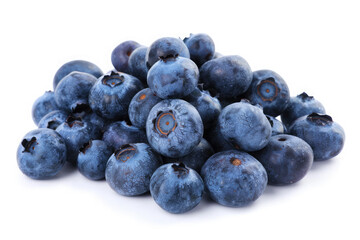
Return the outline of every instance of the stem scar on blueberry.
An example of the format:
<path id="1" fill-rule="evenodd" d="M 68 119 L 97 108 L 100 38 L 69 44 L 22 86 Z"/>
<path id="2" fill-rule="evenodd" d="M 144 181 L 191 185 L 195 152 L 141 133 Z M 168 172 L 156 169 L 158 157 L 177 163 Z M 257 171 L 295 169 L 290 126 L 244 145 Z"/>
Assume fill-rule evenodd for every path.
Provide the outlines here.
<path id="1" fill-rule="evenodd" d="M 159 56 L 159 59 L 165 62 L 169 61 L 167 60 L 172 60 L 176 59 L 179 55 L 180 54 L 170 54 L 163 56 Z"/>
<path id="2" fill-rule="evenodd" d="M 154 122 L 155 128 L 160 134 L 164 136 L 168 136 L 170 133 L 174 131 L 177 126 L 176 118 L 175 118 L 174 114 L 170 111 L 168 112 L 159 112 L 158 116 Z"/>
<path id="3" fill-rule="evenodd" d="M 88 149 L 92 146 L 92 140 L 90 140 L 90 141 L 86 143 L 81 147 L 80 147 L 79 151 L 84 154 L 85 154 Z"/>
<path id="4" fill-rule="evenodd" d="M 305 92 L 302 93 L 297 96 L 297 97 L 301 99 L 303 102 L 311 100 L 315 97 L 311 96 L 310 96 Z"/>
<path id="5" fill-rule="evenodd" d="M 136 148 L 129 144 L 127 144 L 122 146 L 121 145 L 120 149 L 116 150 L 114 154 L 115 154 L 117 160 L 124 162 L 124 163 L 135 155 L 136 151 Z"/>
<path id="6" fill-rule="evenodd" d="M 83 123 L 81 118 L 70 115 L 66 120 L 65 123 L 71 128 L 76 125 L 83 126 Z"/>
<path id="7" fill-rule="evenodd" d="M 117 72 L 113 71 L 111 71 L 111 73 L 107 75 L 104 76 L 102 80 L 102 84 L 106 85 L 110 87 L 115 87 L 123 83 L 125 79 L 125 77 Z"/>
<path id="8" fill-rule="evenodd" d="M 177 174 L 178 178 L 179 178 L 188 174 L 189 173 L 189 169 L 187 168 L 186 167 L 181 161 L 180 163 L 176 163 L 171 166 L 176 174 Z"/>
<path id="9" fill-rule="evenodd" d="M 232 165 L 237 166 L 241 165 L 241 163 L 242 163 L 240 159 L 233 157 L 230 159 L 231 164 L 234 164 Z"/>
<path id="10" fill-rule="evenodd" d="M 32 137 L 30 140 L 30 141 L 26 139 L 23 139 L 22 143 L 21 143 L 24 148 L 23 152 L 22 150 L 23 154 L 25 152 L 30 152 L 30 150 L 34 150 L 35 149 L 35 145 L 39 143 L 36 142 L 36 137 Z"/>

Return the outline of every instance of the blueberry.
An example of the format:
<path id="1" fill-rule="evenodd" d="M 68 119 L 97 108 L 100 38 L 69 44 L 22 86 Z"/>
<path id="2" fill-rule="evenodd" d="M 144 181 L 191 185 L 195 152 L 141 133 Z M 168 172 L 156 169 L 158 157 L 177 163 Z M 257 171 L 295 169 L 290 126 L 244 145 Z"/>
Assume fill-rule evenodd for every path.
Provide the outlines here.
<path id="1" fill-rule="evenodd" d="M 343 129 L 338 123 L 334 122 L 330 116 L 324 114 L 312 113 L 312 114 L 304 116 L 298 119 L 293 123 L 289 129 L 289 133 L 298 137 L 299 137 L 308 143 L 311 147 L 314 153 L 314 160 L 317 161 L 327 160 L 336 156 L 340 153 L 344 145 L 345 138 L 345 134 Z"/>
<path id="2" fill-rule="evenodd" d="M 159 97 L 164 99 L 173 98 L 181 98 L 186 96 L 192 92 L 196 87 L 198 82 L 199 76 L 199 71 L 195 63 L 191 60 L 187 58 L 179 57 L 176 55 L 169 55 L 163 58 L 162 58 L 152 66 L 148 73 L 147 80 L 148 85 L 151 90 Z"/>
<path id="3" fill-rule="evenodd" d="M 269 70 L 261 70 L 253 72 L 253 78 L 250 86 L 245 96 L 254 104 L 258 104 L 262 106 L 265 114 L 275 117 L 281 114 L 285 109 L 290 99 L 290 95 L 288 87 L 286 83 L 280 75 L 273 71 Z"/>
<path id="4" fill-rule="evenodd" d="M 55 130 L 56 130 L 57 127 L 64 122 L 68 116 L 67 112 L 65 112 L 61 110 L 56 110 L 50 112 L 43 117 L 38 124 L 38 127 L 41 128 L 49 128 Z"/>
<path id="5" fill-rule="evenodd" d="M 281 119 L 286 128 L 289 128 L 294 121 L 299 118 L 306 115 L 310 114 L 314 112 L 322 114 L 325 114 L 325 109 L 321 103 L 312 96 L 307 96 L 309 95 L 304 92 L 303 93 L 298 95 L 298 96 L 290 98 L 290 100 L 287 107 L 281 115 Z"/>
<path id="6" fill-rule="evenodd" d="M 284 134 L 286 132 L 286 128 L 284 126 L 282 122 L 271 116 L 267 115 L 266 116 L 271 126 L 272 130 L 272 131 L 271 135 L 273 136 L 281 134 Z"/>
<path id="7" fill-rule="evenodd" d="M 51 91 L 47 91 L 35 101 L 32 107 L 32 117 L 35 124 L 38 125 L 40 120 L 47 114 L 52 111 L 57 110 L 58 110 L 58 107 L 55 101 L 54 94 L 55 93 Z"/>
<path id="8" fill-rule="evenodd" d="M 110 157 L 107 163 L 105 172 L 106 180 L 110 187 L 118 193 L 122 195 L 129 196 L 141 195 L 149 191 L 150 179 L 156 169 L 162 165 L 162 161 L 160 156 L 150 148 L 150 146 L 144 143 L 138 143 L 134 144 L 123 145 L 120 149 L 116 150 L 114 154 Z"/>
<path id="9" fill-rule="evenodd" d="M 121 120 L 125 119 L 128 115 L 128 108 L 131 101 L 135 94 L 142 89 L 142 85 L 140 81 L 136 78 L 130 75 L 123 73 L 112 71 L 99 78 L 91 90 L 89 96 L 89 101 L 91 109 L 97 114 L 102 117 L 106 119 L 113 120 Z"/>
<path id="10" fill-rule="evenodd" d="M 88 107 L 88 98 L 90 90 L 97 80 L 94 76 L 87 73 L 79 72 L 72 72 L 63 78 L 59 83 L 56 88 L 54 92 L 55 100 L 58 106 L 65 111 L 79 111 L 79 109 L 86 108 Z"/>
<path id="11" fill-rule="evenodd" d="M 218 121 L 217 120 L 214 124 L 214 126 L 210 128 L 205 131 L 205 137 L 204 137 L 211 145 L 215 151 L 216 152 L 220 152 L 228 150 L 232 150 L 236 148 L 224 138 L 220 130 L 220 126 Z"/>
<path id="12" fill-rule="evenodd" d="M 151 44 L 147 51 L 146 58 L 146 65 L 149 70 L 158 60 L 161 57 L 171 56 L 170 55 L 174 56 L 178 55 L 178 56 L 186 58 L 190 58 L 190 54 L 188 49 L 184 43 L 184 42 L 179 39 L 170 37 L 165 37 L 157 40 Z"/>
<path id="13" fill-rule="evenodd" d="M 103 135 L 103 139 L 102 140 L 104 141 L 115 150 L 119 148 L 123 145 L 133 143 L 146 143 L 147 141 L 146 135 L 145 131 L 134 126 L 133 126 L 125 121 L 122 121 L 118 122 L 114 122 L 107 126 Z"/>
<path id="14" fill-rule="evenodd" d="M 42 128 L 31 131 L 25 135 L 22 141 L 17 150 L 17 159 L 18 165 L 21 171 L 27 176 L 34 179 L 45 179 L 53 177 L 59 172 L 65 163 L 66 159 L 66 146 L 64 141 L 62 137 L 55 131 L 51 129 Z"/>
<path id="15" fill-rule="evenodd" d="M 130 103 L 128 111 L 130 120 L 133 125 L 139 128 L 141 128 L 145 129 L 146 127 L 146 121 L 149 113 L 153 106 L 154 106 L 159 102 L 163 100 L 157 96 L 152 92 L 150 88 L 145 88 L 137 93 L 133 98 Z"/>
<path id="16" fill-rule="evenodd" d="M 138 48 L 134 50 L 130 56 L 128 61 L 129 67 L 129 71 L 132 76 L 134 76 L 140 80 L 146 87 L 147 83 L 147 77 L 148 69 L 146 65 L 146 60 L 145 60 L 148 47 L 138 47 Z"/>
<path id="17" fill-rule="evenodd" d="M 146 132 L 148 141 L 152 148 L 161 154 L 167 157 L 175 158 L 184 156 L 190 153 L 201 141 L 203 134 L 203 126 L 201 118 L 195 107 L 183 100 L 177 99 L 170 100 L 164 100 L 155 105 L 149 113 L 146 125 Z"/>
<path id="18" fill-rule="evenodd" d="M 209 128 L 215 122 L 219 115 L 221 111 L 221 106 L 219 101 L 216 97 L 212 97 L 209 92 L 204 90 L 200 90 L 199 88 L 195 88 L 195 90 L 190 94 L 184 98 L 187 101 L 191 104 L 196 108 L 200 115 L 205 128 Z"/>
<path id="19" fill-rule="evenodd" d="M 134 50 L 139 47 L 142 46 L 138 43 L 130 40 L 131 41 L 126 41 L 119 44 L 112 52 L 111 56 L 111 60 L 113 65 L 116 70 L 121 72 L 130 73 L 128 66 L 128 62 L 129 58 Z"/>
<path id="20" fill-rule="evenodd" d="M 79 60 L 75 60 L 66 63 L 59 68 L 54 77 L 53 84 L 54 89 L 56 89 L 56 87 L 63 77 L 74 71 L 80 72 L 84 72 L 92 75 L 96 78 L 98 78 L 103 75 L 102 71 L 99 67 L 92 63 L 87 61 Z"/>
<path id="21" fill-rule="evenodd" d="M 90 113 L 85 114 L 82 118 L 84 122 L 86 122 L 88 127 L 91 138 L 92 139 L 101 139 L 104 131 L 107 124 L 107 121 L 102 118 L 95 113 L 94 112 L 90 112 Z"/>
<path id="22" fill-rule="evenodd" d="M 169 163 L 162 166 L 155 171 L 151 178 L 150 185 L 150 191 L 153 198 L 158 205 L 165 210 L 171 213 L 175 213 L 175 214 L 188 212 L 200 203 L 204 190 L 204 184 L 199 174 L 195 171 L 187 167 L 183 163 L 176 164 Z"/>
<path id="23" fill-rule="evenodd" d="M 268 183 L 272 185 L 285 185 L 297 182 L 305 176 L 312 166 L 314 156 L 311 147 L 304 141 L 298 137 L 284 134 L 282 134 L 271 137 L 267 146 L 259 151 L 251 154 L 258 160 L 259 160 L 266 170 L 268 177 Z"/>
<path id="24" fill-rule="evenodd" d="M 231 143 L 238 149 L 246 151 L 255 151 L 265 147 L 268 142 L 272 132 L 270 123 L 269 122 L 259 106 L 255 106 L 251 105 L 248 101 L 243 100 L 240 102 L 229 105 L 223 109 L 219 117 L 220 130 L 223 136 L 227 141 Z"/>
<path id="25" fill-rule="evenodd" d="M 210 36 L 206 34 L 201 33 L 199 34 L 192 34 L 187 38 L 183 40 L 186 45 L 188 48 L 190 53 L 190 57 L 199 67 L 206 62 L 212 59 L 213 59 L 215 51 L 215 45 L 213 41 Z"/>
<path id="26" fill-rule="evenodd" d="M 200 82 L 204 82 L 204 89 L 213 89 L 219 94 L 219 98 L 230 98 L 238 96 L 242 94 L 247 90 L 251 83 L 252 79 L 252 72 L 250 67 L 248 63 L 242 57 L 235 55 L 230 56 L 225 56 L 215 59 L 209 61 L 203 64 L 200 69 Z"/>
<path id="27" fill-rule="evenodd" d="M 76 167 L 77 158 L 80 148 L 91 139 L 91 137 L 87 123 L 82 121 L 80 118 L 76 118 L 70 115 L 66 120 L 66 121 L 57 127 L 56 131 L 61 135 L 65 142 L 67 150 L 67 161 L 71 163 Z"/>
<path id="28" fill-rule="evenodd" d="M 219 204 L 230 207 L 240 207 L 248 204 L 259 198 L 265 189 L 267 184 L 267 175 L 263 166 L 253 157 L 247 153 L 234 150 L 227 151 L 216 153 L 207 160 L 201 170 L 201 175 L 204 181 L 206 191 L 208 191 L 212 199 Z"/>
<path id="29" fill-rule="evenodd" d="M 100 180 L 105 178 L 105 172 L 106 164 L 108 160 L 112 154 L 112 148 L 107 145 L 104 141 L 98 140 L 91 140 L 84 144 L 79 150 L 77 161 L 77 167 L 81 174 L 91 180 Z"/>
<path id="30" fill-rule="evenodd" d="M 167 158 L 165 157 L 163 158 L 164 162 L 169 163 L 174 163 L 176 162 L 185 164 L 188 167 L 200 173 L 202 167 L 208 158 L 212 156 L 214 154 L 214 150 L 213 149 L 207 140 L 203 139 L 202 139 L 200 143 L 196 146 L 192 152 L 185 156 L 178 158 Z"/>

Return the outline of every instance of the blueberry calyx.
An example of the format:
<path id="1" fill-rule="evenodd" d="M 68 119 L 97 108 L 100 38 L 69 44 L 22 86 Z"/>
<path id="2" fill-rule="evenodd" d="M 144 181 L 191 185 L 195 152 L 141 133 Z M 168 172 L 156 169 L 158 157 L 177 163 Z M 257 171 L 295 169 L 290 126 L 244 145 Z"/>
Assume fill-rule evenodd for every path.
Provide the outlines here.
<path id="1" fill-rule="evenodd" d="M 189 169 L 187 168 L 186 167 L 182 162 L 178 163 L 174 163 L 172 166 L 173 169 L 176 174 L 177 174 L 178 178 L 182 177 L 188 174 L 189 173 Z"/>
<path id="2" fill-rule="evenodd" d="M 91 112 L 91 109 L 89 105 L 85 103 L 77 103 L 75 107 L 72 109 L 72 113 L 74 114 L 89 113 Z"/>
<path id="3" fill-rule="evenodd" d="M 159 59 L 165 62 L 169 61 L 170 60 L 174 60 L 180 55 L 178 54 L 170 54 L 163 56 L 159 56 Z"/>
<path id="4" fill-rule="evenodd" d="M 276 83 L 275 84 L 275 79 L 271 77 L 263 80 L 257 85 L 257 93 L 261 98 L 264 101 L 268 101 L 270 102 L 274 100 L 277 96 L 279 92 L 279 89 Z M 272 95 L 273 96 L 267 96 L 262 93 L 261 89 L 263 85 L 268 84 L 269 84 L 273 86 L 275 91 L 274 92 Z M 266 93 L 270 93 L 270 89 L 265 87 L 266 88 L 265 91 Z"/>
<path id="5" fill-rule="evenodd" d="M 242 164 L 242 161 L 240 159 L 233 157 L 230 159 L 231 164 L 235 166 L 238 166 Z"/>
<path id="6" fill-rule="evenodd" d="M 303 102 L 313 100 L 314 97 L 312 96 L 310 96 L 306 93 L 304 92 L 300 94 L 296 97 L 299 98 L 300 98 Z"/>
<path id="7" fill-rule="evenodd" d="M 36 141 L 36 137 L 32 137 L 30 140 L 24 139 L 23 139 L 22 143 L 21 143 L 24 148 L 25 149 L 21 152 L 25 153 L 23 152 L 29 152 L 29 154 L 31 149 L 34 150 L 36 143 L 37 145 Z"/>
<path id="8" fill-rule="evenodd" d="M 74 116 L 70 115 L 66 120 L 65 123 L 71 128 L 76 125 L 84 126 L 83 125 L 83 123 L 81 118 L 79 117 Z"/>
<path id="9" fill-rule="evenodd" d="M 163 136 L 167 136 L 172 132 L 174 131 L 177 126 L 176 118 L 175 117 L 172 111 L 171 110 L 168 112 L 164 112 L 160 111 L 157 116 L 157 117 L 154 122 L 154 126 L 158 133 L 162 135 Z"/>
<path id="10" fill-rule="evenodd" d="M 282 142 L 288 140 L 284 137 L 280 137 L 282 138 L 277 138 L 279 139 L 277 140 Z"/>
<path id="11" fill-rule="evenodd" d="M 306 119 L 311 122 L 315 123 L 317 125 L 322 126 L 329 125 L 333 123 L 332 117 L 328 115 L 324 114 L 319 114 L 314 112 L 309 115 L 308 115 Z"/>
<path id="12" fill-rule="evenodd" d="M 102 80 L 102 84 L 106 85 L 110 87 L 115 87 L 122 84 L 124 82 L 125 78 L 124 76 L 119 74 L 118 72 L 112 71 L 111 70 L 110 74 L 104 75 L 103 79 Z"/>
<path id="13" fill-rule="evenodd" d="M 80 147 L 79 151 L 83 153 L 84 155 L 88 149 L 92 146 L 92 140 L 90 140 L 90 141 L 85 143 L 82 147 Z"/>
<path id="14" fill-rule="evenodd" d="M 114 154 L 115 154 L 116 159 L 125 163 L 127 161 L 133 157 L 135 155 L 136 151 L 136 147 L 130 144 L 126 144 L 122 146 L 117 150 L 116 150 Z"/>

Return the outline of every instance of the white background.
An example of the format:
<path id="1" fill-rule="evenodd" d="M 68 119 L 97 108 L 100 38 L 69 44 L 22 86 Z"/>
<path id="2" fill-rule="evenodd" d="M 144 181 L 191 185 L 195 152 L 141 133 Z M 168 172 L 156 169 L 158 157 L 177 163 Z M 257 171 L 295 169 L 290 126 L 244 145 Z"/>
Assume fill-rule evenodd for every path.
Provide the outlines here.
<path id="1" fill-rule="evenodd" d="M 327 239 L 359 239 L 359 218 L 360 212 L 359 183 L 359 122 L 360 10 L 355 1 L 238 1 L 131 1 L 42 1 L 0 1 L 0 56 L 1 82 L 0 93 L 1 113 L 0 223 L 0 239 L 164 239 Z M 185 37 L 190 33 L 207 32 L 215 42 L 217 51 L 223 54 L 239 54 L 248 61 L 253 70 L 271 69 L 279 73 L 288 83 L 292 97 L 305 91 L 323 103 L 331 116 L 344 127 L 346 134 L 346 144 L 340 156 L 326 162 L 315 163 L 310 173 L 300 182 L 288 187 L 268 187 L 263 196 L 250 206 L 243 208 L 226 208 L 204 199 L 192 212 L 181 215 L 172 215 L 159 208 L 149 196 L 133 197 L 122 197 L 109 188 L 105 181 L 95 182 L 86 179 L 78 173 L 67 168 L 55 179 L 47 181 L 30 180 L 19 171 L 16 161 L 16 149 L 24 134 L 36 127 L 31 118 L 31 107 L 36 98 L 52 88 L 52 79 L 57 69 L 65 62 L 76 59 L 92 61 L 105 71 L 112 69 L 110 58 L 112 49 L 123 41 L 131 39 L 148 46 L 156 39 L 164 36 Z"/>

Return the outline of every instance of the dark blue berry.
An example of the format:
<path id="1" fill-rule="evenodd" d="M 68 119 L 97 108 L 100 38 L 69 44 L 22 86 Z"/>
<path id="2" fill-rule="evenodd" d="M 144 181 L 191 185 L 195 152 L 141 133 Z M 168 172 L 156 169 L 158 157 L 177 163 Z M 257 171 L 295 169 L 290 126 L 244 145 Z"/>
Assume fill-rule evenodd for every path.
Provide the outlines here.
<path id="1" fill-rule="evenodd" d="M 149 191 L 150 179 L 156 169 L 162 165 L 162 161 L 160 156 L 150 148 L 150 146 L 144 143 L 137 143 L 135 144 L 131 144 L 125 145 L 118 149 L 109 159 L 106 166 L 105 176 L 107 182 L 113 190 L 122 195 L 129 196 L 141 195 Z"/>
<path id="2" fill-rule="evenodd" d="M 304 141 L 300 138 L 294 136 L 283 134 L 282 134 L 271 137 L 267 146 L 259 151 L 252 153 L 255 158 L 260 161 L 266 170 L 269 184 L 276 185 L 285 185 L 297 182 L 305 176 L 312 166 L 314 156 L 311 147 Z"/>
<path id="3" fill-rule="evenodd" d="M 344 145 L 345 138 L 345 134 L 343 129 L 338 123 L 334 122 L 330 116 L 316 113 L 312 113 L 312 114 L 304 116 L 298 119 L 293 123 L 289 129 L 289 134 L 299 137 L 308 143 L 311 147 L 314 153 L 314 160 L 317 161 L 327 160 L 336 156 L 340 153 Z"/>
<path id="4" fill-rule="evenodd" d="M 54 77 L 53 84 L 54 89 L 55 91 L 56 87 L 61 80 L 63 78 L 70 73 L 74 71 L 80 72 L 84 72 L 92 75 L 96 78 L 98 78 L 103 75 L 102 71 L 99 67 L 92 63 L 87 61 L 79 60 L 75 60 L 66 63 L 59 68 Z"/>
<path id="5" fill-rule="evenodd" d="M 133 51 L 137 48 L 141 46 L 139 43 L 129 40 L 131 41 L 127 41 L 123 42 L 116 47 L 112 52 L 111 56 L 111 60 L 114 67 L 117 71 L 126 73 L 130 73 L 128 65 L 128 61 Z"/>
<path id="6" fill-rule="evenodd" d="M 113 120 L 122 120 L 128 117 L 128 108 L 131 101 L 135 94 L 142 89 L 142 85 L 140 81 L 136 78 L 130 75 L 123 73 L 112 71 L 99 78 L 91 90 L 89 96 L 89 103 L 92 110 L 97 114 L 102 117 L 106 119 Z"/>
<path id="7" fill-rule="evenodd" d="M 260 197 L 265 189 L 267 184 L 267 175 L 265 170 L 259 161 L 247 153 L 234 150 L 228 150 L 230 151 L 220 152 L 215 154 L 206 161 L 201 171 L 201 175 L 204 181 L 205 187 L 214 201 L 222 205 L 230 207 L 239 207 L 247 205 Z"/>
<path id="8" fill-rule="evenodd" d="M 45 179 L 53 177 L 59 172 L 65 163 L 66 159 L 66 153 L 67 151 L 65 143 L 62 137 L 55 131 L 51 129 L 44 128 L 40 128 L 29 132 L 24 137 L 17 150 L 17 159 L 18 165 L 21 171 L 27 176 L 34 179 Z"/>
<path id="9" fill-rule="evenodd" d="M 184 42 L 188 48 L 190 53 L 190 57 L 199 67 L 206 62 L 212 59 L 213 59 L 215 51 L 215 45 L 213 41 L 210 36 L 206 34 L 201 33 L 199 34 L 190 34 L 190 36 L 189 37 L 184 39 Z"/>
<path id="10" fill-rule="evenodd" d="M 35 101 L 32 107 L 32 117 L 35 124 L 38 125 L 41 119 L 47 114 L 55 110 L 59 110 L 54 97 L 54 92 L 50 91 L 47 91 Z"/>
<path id="11" fill-rule="evenodd" d="M 181 163 L 170 163 L 162 166 L 155 171 L 151 178 L 150 187 L 150 191 L 153 198 L 158 205 L 165 210 L 171 213 L 184 213 L 189 211 L 198 205 L 201 201 L 204 190 L 204 184 L 199 174 L 195 171 Z"/>
<path id="12" fill-rule="evenodd" d="M 61 110 L 56 110 L 51 112 L 50 112 L 43 117 L 40 121 L 38 125 L 39 128 L 49 128 L 55 130 L 56 130 L 57 127 L 64 122 L 68 116 L 67 112 L 65 112 Z"/>
<path id="13" fill-rule="evenodd" d="M 177 99 L 170 100 L 164 100 L 155 105 L 149 113 L 146 125 L 146 132 L 148 141 L 152 148 L 161 154 L 167 157 L 175 158 L 184 156 L 190 153 L 201 141 L 203 134 L 203 126 L 201 118 L 195 107 L 183 100 Z"/>
<path id="14" fill-rule="evenodd" d="M 129 67 L 129 71 L 132 76 L 134 76 L 140 80 L 146 87 L 147 83 L 147 77 L 148 69 L 146 65 L 146 60 L 145 60 L 148 47 L 138 47 L 138 48 L 134 50 L 130 56 L 128 61 Z"/>
<path id="15" fill-rule="evenodd" d="M 91 140 L 84 144 L 79 150 L 77 161 L 77 167 L 80 173 L 86 177 L 91 180 L 100 180 L 105 178 L 105 172 L 106 164 L 113 152 L 111 147 L 110 147 L 104 142 L 100 140 Z"/>

